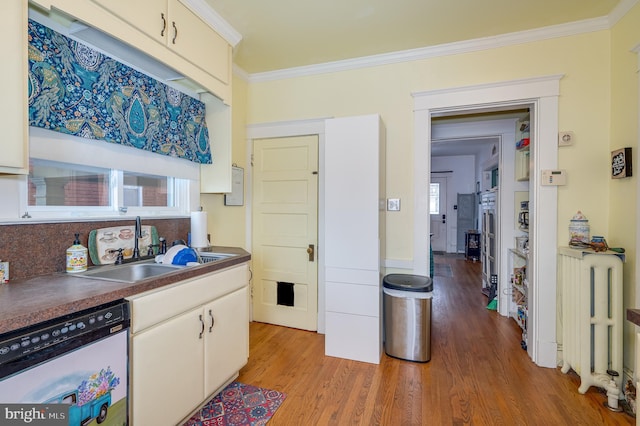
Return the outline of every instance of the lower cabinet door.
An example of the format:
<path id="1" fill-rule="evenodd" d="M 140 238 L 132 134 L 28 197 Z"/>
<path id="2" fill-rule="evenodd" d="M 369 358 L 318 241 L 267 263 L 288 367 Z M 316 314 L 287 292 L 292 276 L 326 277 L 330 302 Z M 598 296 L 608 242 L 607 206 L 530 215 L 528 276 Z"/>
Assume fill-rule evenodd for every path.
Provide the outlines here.
<path id="1" fill-rule="evenodd" d="M 132 336 L 131 381 L 132 425 L 163 425 L 176 424 L 191 412 L 203 398 L 203 385 L 204 381 L 203 366 L 203 343 L 206 336 L 206 327 L 200 338 L 201 331 L 206 322 L 202 318 L 202 308 L 200 307 Z"/>
<path id="2" fill-rule="evenodd" d="M 249 350 L 248 345 L 249 327 L 248 291 L 245 287 L 218 299 L 205 306 L 204 311 L 207 322 L 207 335 L 205 343 L 205 395 L 210 395 L 234 374 L 247 363 Z"/>

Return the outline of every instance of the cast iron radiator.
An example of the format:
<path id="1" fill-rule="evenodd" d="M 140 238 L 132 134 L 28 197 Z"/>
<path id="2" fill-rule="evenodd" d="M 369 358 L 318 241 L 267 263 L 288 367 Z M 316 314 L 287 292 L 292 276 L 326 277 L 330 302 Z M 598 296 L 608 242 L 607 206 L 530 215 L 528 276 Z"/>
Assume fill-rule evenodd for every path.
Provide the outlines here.
<path id="1" fill-rule="evenodd" d="M 598 253 L 588 250 L 560 247 L 559 256 L 562 321 L 562 372 L 566 373 L 572 368 L 580 377 L 581 383 L 578 390 L 582 395 L 592 386 L 605 387 L 611 379 L 607 373 L 608 369 L 617 371 L 620 375 L 614 379 L 621 390 L 623 362 L 623 256 L 606 252 Z"/>

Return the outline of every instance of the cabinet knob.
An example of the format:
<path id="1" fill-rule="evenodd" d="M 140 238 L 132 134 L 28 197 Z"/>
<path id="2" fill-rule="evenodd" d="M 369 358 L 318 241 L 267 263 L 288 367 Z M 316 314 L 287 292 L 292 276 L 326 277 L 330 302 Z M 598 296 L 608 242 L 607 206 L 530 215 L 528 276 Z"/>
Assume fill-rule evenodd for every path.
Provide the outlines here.
<path id="1" fill-rule="evenodd" d="M 211 320 L 210 322 L 209 333 L 213 332 L 212 331 L 213 325 L 214 327 L 215 321 L 213 314 L 212 316 L 212 311 L 210 308 L 208 312 Z"/>

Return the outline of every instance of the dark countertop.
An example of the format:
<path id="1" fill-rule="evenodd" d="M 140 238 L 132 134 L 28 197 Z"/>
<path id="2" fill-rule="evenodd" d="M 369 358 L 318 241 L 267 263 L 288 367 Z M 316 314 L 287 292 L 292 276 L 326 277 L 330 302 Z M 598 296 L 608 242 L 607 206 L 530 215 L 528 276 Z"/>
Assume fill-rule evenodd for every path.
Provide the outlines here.
<path id="1" fill-rule="evenodd" d="M 66 273 L 55 273 L 22 280 L 11 281 L 6 284 L 0 284 L 0 333 L 5 333 L 82 310 L 94 307 L 177 282 L 246 262 L 251 259 L 251 255 L 243 249 L 232 247 L 213 247 L 211 251 L 237 254 L 237 256 L 214 262 L 177 269 L 160 277 L 154 277 L 135 283 L 126 283 L 76 277 Z"/>
<path id="2" fill-rule="evenodd" d="M 640 309 L 627 309 L 627 314 L 626 319 L 634 324 L 638 326 L 640 326 Z"/>

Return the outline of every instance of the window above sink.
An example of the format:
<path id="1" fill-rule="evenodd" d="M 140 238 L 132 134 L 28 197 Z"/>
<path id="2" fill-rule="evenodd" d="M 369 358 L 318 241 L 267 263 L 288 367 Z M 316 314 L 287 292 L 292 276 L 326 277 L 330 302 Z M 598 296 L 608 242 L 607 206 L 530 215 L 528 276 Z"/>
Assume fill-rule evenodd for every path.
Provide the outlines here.
<path id="1" fill-rule="evenodd" d="M 195 208 L 189 202 L 199 202 L 199 165 L 186 160 L 156 155 L 137 149 L 113 145 L 106 142 L 93 141 L 89 144 L 79 138 L 30 127 L 31 154 L 30 171 L 26 184 L 21 188 L 22 212 L 26 212 L 34 219 L 41 219 L 132 217 L 139 216 L 165 217 L 186 216 Z M 92 200 L 82 195 L 83 189 L 92 195 Z M 51 149 L 51 143 L 55 143 L 56 149 Z"/>

